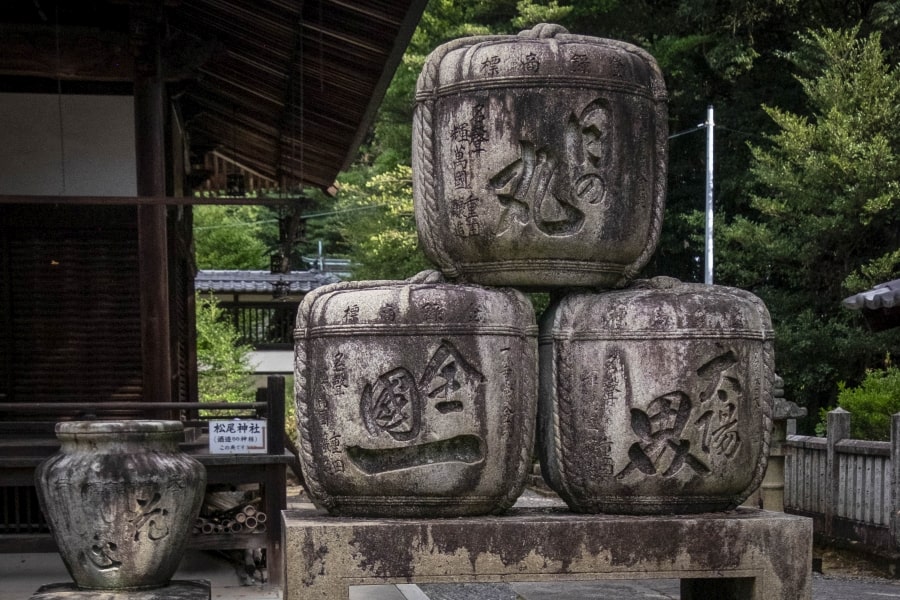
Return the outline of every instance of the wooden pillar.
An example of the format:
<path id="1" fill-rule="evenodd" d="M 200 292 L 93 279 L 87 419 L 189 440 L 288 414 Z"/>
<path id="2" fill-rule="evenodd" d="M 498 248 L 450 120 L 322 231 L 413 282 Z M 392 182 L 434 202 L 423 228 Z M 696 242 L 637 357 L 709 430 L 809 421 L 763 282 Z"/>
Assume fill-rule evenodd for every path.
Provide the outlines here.
<path id="1" fill-rule="evenodd" d="M 165 137 L 165 86 L 162 74 L 161 50 L 163 30 L 163 0 L 149 0 L 132 3 L 131 31 L 135 54 L 134 98 L 137 190 L 139 196 L 166 196 Z M 167 225 L 166 206 L 142 205 L 137 208 L 142 334 L 143 387 L 145 400 L 156 402 L 172 402 L 172 394 Z"/>
<path id="2" fill-rule="evenodd" d="M 284 577 L 284 563 L 283 559 L 281 510 L 287 506 L 286 487 L 286 465 L 280 462 L 266 464 L 265 489 L 265 509 L 268 515 L 267 567 L 270 582 L 277 585 L 283 585 Z M 268 454 L 283 456 L 285 452 L 285 381 L 283 376 L 268 376 L 267 381 L 267 407 L 266 415 L 268 422 L 267 437 Z"/>

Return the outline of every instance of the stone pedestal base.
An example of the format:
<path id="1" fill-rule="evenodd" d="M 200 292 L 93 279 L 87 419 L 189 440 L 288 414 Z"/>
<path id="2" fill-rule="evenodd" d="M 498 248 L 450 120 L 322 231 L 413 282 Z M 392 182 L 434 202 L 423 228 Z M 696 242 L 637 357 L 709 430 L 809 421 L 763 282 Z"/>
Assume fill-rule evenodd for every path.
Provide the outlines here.
<path id="1" fill-rule="evenodd" d="M 811 592 L 812 522 L 806 518 L 751 509 L 703 515 L 643 517 L 608 515 L 580 515 L 553 509 L 514 509 L 504 516 L 448 519 L 360 519 L 331 517 L 314 510 L 284 511 L 285 600 L 348 600 L 349 586 L 396 583 L 457 583 L 672 578 L 680 579 L 682 600 L 810 600 Z"/>
<path id="2" fill-rule="evenodd" d="M 59 583 L 42 586 L 29 600 L 211 600 L 211 589 L 209 581 L 173 581 L 168 585 L 164 587 L 145 590 L 83 590 L 76 587 L 74 583 Z"/>

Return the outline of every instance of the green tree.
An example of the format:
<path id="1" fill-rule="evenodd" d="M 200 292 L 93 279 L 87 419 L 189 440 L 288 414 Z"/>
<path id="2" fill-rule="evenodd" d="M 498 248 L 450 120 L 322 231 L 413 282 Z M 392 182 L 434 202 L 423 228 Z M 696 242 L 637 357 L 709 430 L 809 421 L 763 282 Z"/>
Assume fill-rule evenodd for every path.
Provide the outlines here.
<path id="1" fill-rule="evenodd" d="M 730 0 L 722 3 L 702 0 L 678 0 L 674 2 L 651 2 L 647 0 L 582 0 L 570 2 L 573 10 L 562 23 L 575 33 L 618 39 L 643 47 L 655 57 L 666 78 L 669 100 L 669 133 L 689 131 L 704 121 L 708 104 L 716 108 L 716 207 L 719 212 L 730 216 L 746 209 L 747 165 L 750 159 L 746 142 L 749 134 L 774 129 L 760 107 L 760 98 L 775 98 L 794 107 L 798 88 L 783 68 L 776 68 L 777 52 L 789 48 L 794 30 L 803 27 L 813 10 L 800 10 L 797 0 Z M 666 216 L 658 248 L 644 275 L 664 274 L 691 281 L 702 281 L 703 221 L 706 151 L 703 132 L 673 138 L 669 145 L 669 174 Z"/>
<path id="2" fill-rule="evenodd" d="M 900 244 L 900 130 L 895 126 L 900 115 L 900 71 L 888 64 L 878 32 L 862 38 L 857 28 L 806 33 L 800 37 L 801 47 L 788 57 L 800 72 L 797 78 L 809 109 L 803 114 L 767 105 L 764 109 L 779 129 L 765 144 L 751 145 L 751 172 L 755 186 L 749 202 L 753 212 L 735 217 L 723 231 L 727 260 L 723 265 L 724 276 L 740 286 L 753 289 L 767 301 L 776 325 L 778 366 L 791 396 L 813 409 L 833 403 L 838 381 L 858 382 L 864 370 L 896 344 L 886 336 L 875 336 L 862 330 L 857 316 L 841 308 L 840 299 L 881 279 L 896 277 Z"/>
<path id="3" fill-rule="evenodd" d="M 240 335 L 214 297 L 197 294 L 196 303 L 197 354 L 198 370 L 198 394 L 200 402 L 252 402 L 255 398 L 255 385 L 249 358 L 250 346 L 240 343 Z"/>
<path id="4" fill-rule="evenodd" d="M 372 134 L 362 148 L 359 159 L 339 180 L 341 187 L 336 208 L 341 213 L 328 221 L 339 228 L 343 239 L 340 247 L 352 261 L 354 278 L 405 278 L 430 265 L 418 245 L 412 208 L 410 162 L 415 84 L 428 54 L 441 43 L 462 37 L 495 33 L 513 33 L 540 22 L 564 19 L 573 9 L 555 0 L 431 0 L 424 14 L 381 105 Z"/>
<path id="5" fill-rule="evenodd" d="M 267 269 L 269 265 L 269 248 L 265 240 L 268 230 L 273 230 L 277 238 L 277 218 L 261 205 L 197 205 L 193 209 L 195 256 L 198 269 Z"/>
<path id="6" fill-rule="evenodd" d="M 573 33 L 624 40 L 643 47 L 656 57 L 668 81 L 670 133 L 693 129 L 704 120 L 708 103 L 716 107 L 716 282 L 749 288 L 763 297 L 771 309 L 778 333 L 778 371 L 785 377 L 789 396 L 811 407 L 834 403 L 837 381 L 859 382 L 866 368 L 891 346 L 884 336 L 872 336 L 862 329 L 857 315 L 840 309 L 838 300 L 870 282 L 895 276 L 898 258 L 892 194 L 870 194 L 880 183 L 872 175 L 880 172 L 882 181 L 892 181 L 897 136 L 883 129 L 887 105 L 900 106 L 890 89 L 896 73 L 886 66 L 897 61 L 900 35 L 897 0 L 801 4 L 798 0 L 656 1 L 640 0 L 431 0 L 382 106 L 377 123 L 353 169 L 341 177 L 352 199 L 340 200 L 353 207 L 368 195 L 373 205 L 379 192 L 366 184 L 373 177 L 409 165 L 415 81 L 427 54 L 441 43 L 466 35 L 514 33 L 539 21 L 559 22 Z M 705 136 L 696 132 L 670 141 L 667 209 L 659 248 L 643 275 L 663 274 L 696 281 L 702 279 Z M 869 63 L 878 44 L 846 55 L 818 48 L 814 33 L 798 38 L 795 32 L 849 29 L 858 23 L 867 44 L 873 32 L 884 32 L 882 62 Z M 380 239 L 391 251 L 414 250 L 411 219 L 399 219 L 381 224 L 387 232 L 409 227 L 402 244 L 386 232 Z M 371 244 L 352 244 L 351 255 L 390 256 L 393 263 L 404 264 L 399 257 L 379 250 L 374 232 L 365 237 Z M 784 182 L 803 188 L 796 209 L 775 210 L 791 190 L 780 188 L 778 168 L 785 170 Z M 807 147 L 800 145 L 804 123 L 813 126 L 817 142 Z M 819 160 L 819 173 L 798 178 L 805 161 Z M 844 104 L 817 104 L 816 84 L 822 98 L 834 97 Z M 341 230 L 355 239 L 349 217 L 341 217 Z M 865 214 L 851 210 L 861 197 L 869 199 Z M 791 135 L 780 140 L 793 116 L 799 120 Z M 850 106 L 864 107 L 878 95 L 874 110 L 858 112 Z M 358 211 L 359 218 L 372 220 L 374 213 Z M 774 158 L 767 163 L 761 151 L 770 152 Z"/>
<path id="7" fill-rule="evenodd" d="M 341 231 L 352 252 L 352 274 L 355 279 L 404 279 L 430 266 L 419 247 L 414 222 L 412 198 L 412 182 L 411 167 L 399 164 L 394 169 L 371 177 L 363 184 L 346 184 L 341 192 L 337 206 Z"/>
<path id="8" fill-rule="evenodd" d="M 867 371 L 865 377 L 858 387 L 848 387 L 842 383 L 839 387 L 838 403 L 840 407 L 851 413 L 851 438 L 890 441 L 892 415 L 900 411 L 900 368 L 889 366 L 883 369 L 875 369 Z"/>
<path id="9" fill-rule="evenodd" d="M 318 241 L 322 240 L 329 254 L 340 255 L 346 247 L 333 222 L 328 219 L 318 218 L 309 219 L 306 215 L 327 214 L 334 210 L 334 200 L 317 189 L 287 191 L 291 198 L 290 204 L 266 205 L 199 205 L 194 207 L 194 237 L 197 267 L 201 269 L 232 269 L 267 270 L 270 266 L 270 257 L 275 254 L 288 255 L 291 268 L 298 270 L 307 268 L 301 257 L 316 255 Z M 270 192 L 276 200 L 281 192 Z"/>
<path id="10" fill-rule="evenodd" d="M 411 129 L 415 82 L 428 53 L 441 43 L 464 36 L 497 33 L 512 34 L 541 22 L 558 22 L 574 33 L 621 39 L 643 46 L 656 56 L 666 74 L 670 93 L 670 126 L 673 131 L 690 128 L 703 120 L 707 104 L 722 99 L 717 109 L 722 122 L 730 126 L 728 133 L 720 129 L 717 204 L 729 215 L 744 208 L 749 153 L 743 131 L 761 131 L 768 119 L 759 106 L 760 93 L 782 97 L 796 88 L 783 68 L 773 68 L 776 55 L 770 50 L 787 48 L 799 17 L 809 14 L 798 10 L 798 0 L 734 1 L 721 3 L 690 0 L 668 3 L 614 0 L 431 0 L 382 104 L 375 127 L 353 172 L 373 175 L 392 170 L 396 165 L 410 165 Z M 670 153 L 669 209 L 659 250 L 647 272 L 674 275 L 691 281 L 702 277 L 695 257 L 702 255 L 702 214 L 705 150 L 702 134 L 673 141 Z"/>

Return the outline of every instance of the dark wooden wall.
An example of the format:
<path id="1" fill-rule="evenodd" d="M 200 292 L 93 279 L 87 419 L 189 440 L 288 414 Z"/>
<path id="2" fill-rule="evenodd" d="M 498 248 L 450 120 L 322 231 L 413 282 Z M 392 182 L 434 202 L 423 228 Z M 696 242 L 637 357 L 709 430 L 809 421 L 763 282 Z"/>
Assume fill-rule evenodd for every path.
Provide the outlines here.
<path id="1" fill-rule="evenodd" d="M 145 397 L 142 364 L 140 298 L 146 283 L 139 278 L 136 208 L 131 206 L 65 206 L 64 200 L 58 205 L 0 205 L 0 396 L 0 400 L 17 403 L 62 402 L 153 401 Z M 190 253 L 190 207 L 169 207 L 170 295 L 173 400 L 190 401 L 194 385 L 193 268 Z M 0 414 L 0 421 L 15 417 Z"/>

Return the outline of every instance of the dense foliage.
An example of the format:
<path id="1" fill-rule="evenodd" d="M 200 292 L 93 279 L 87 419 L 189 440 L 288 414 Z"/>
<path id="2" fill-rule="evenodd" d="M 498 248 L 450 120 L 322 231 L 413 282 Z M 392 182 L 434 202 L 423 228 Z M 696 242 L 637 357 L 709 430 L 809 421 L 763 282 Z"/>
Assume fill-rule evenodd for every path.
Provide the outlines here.
<path id="1" fill-rule="evenodd" d="M 255 400 L 255 385 L 249 358 L 250 347 L 240 343 L 238 332 L 228 319 L 224 310 L 220 308 L 214 297 L 198 294 L 196 300 L 197 359 L 198 365 L 198 394 L 200 402 L 251 402 Z"/>
<path id="2" fill-rule="evenodd" d="M 375 125 L 354 166 L 340 177 L 341 190 L 330 215 L 308 220 L 308 227 L 326 240 L 326 252 L 352 258 L 358 278 L 406 278 L 427 263 L 417 246 L 411 210 L 410 153 L 415 80 L 429 51 L 445 41 L 467 35 L 516 32 L 539 22 L 558 22 L 574 33 L 625 40 L 644 47 L 656 57 L 667 78 L 671 134 L 688 132 L 670 140 L 667 212 L 659 248 L 644 275 L 666 274 L 690 281 L 702 280 L 705 137 L 702 125 L 708 104 L 715 106 L 716 283 L 741 286 L 761 296 L 770 308 L 777 335 L 776 364 L 785 381 L 787 398 L 808 407 L 813 421 L 820 408 L 836 404 L 839 382 L 852 389 L 889 353 L 898 355 L 900 340 L 894 332 L 876 335 L 865 329 L 858 314 L 842 309 L 839 300 L 878 281 L 900 277 L 900 159 L 900 76 L 896 65 L 900 54 L 900 0 L 801 3 L 797 0 L 672 0 L 431 0 L 383 103 Z"/>
<path id="3" fill-rule="evenodd" d="M 667 78 L 671 133 L 690 131 L 704 122 L 708 104 L 716 108 L 716 283 L 741 286 L 761 296 L 770 308 L 777 334 L 777 370 L 785 379 L 787 397 L 808 407 L 813 421 L 820 407 L 835 405 L 839 381 L 851 386 L 898 345 L 897 335 L 868 333 L 857 314 L 841 308 L 840 299 L 877 281 L 898 277 L 897 156 L 900 131 L 895 125 L 900 100 L 897 96 L 896 43 L 900 14 L 899 2 L 800 3 L 796 0 L 734 0 L 714 3 L 692 0 L 665 3 L 617 0 L 432 1 L 386 99 L 376 129 L 355 172 L 384 173 L 409 164 L 410 130 L 415 78 L 428 52 L 440 43 L 461 35 L 514 32 L 542 21 L 560 22 L 572 32 L 624 40 L 643 46 L 656 57 Z M 702 280 L 705 137 L 703 130 L 671 139 L 666 220 L 659 249 L 644 274 L 667 274 L 691 281 Z M 377 202 L 395 207 L 409 206 L 409 198 L 395 186 L 396 195 L 377 194 Z M 345 239 L 369 257 L 378 253 L 372 247 L 354 241 L 354 223 L 344 223 Z M 394 232 L 384 240 L 394 245 Z M 391 269 L 390 276 L 408 275 Z"/>
<path id="4" fill-rule="evenodd" d="M 241 343 L 239 333 L 229 318 L 227 312 L 220 307 L 214 296 L 197 294 L 196 303 L 197 356 L 198 368 L 198 401 L 203 402 L 254 402 L 256 398 L 256 377 L 250 360 L 251 346 Z M 293 377 L 287 376 L 285 384 L 285 433 L 293 442 L 297 442 L 297 425 L 293 392 Z M 203 415 L 224 418 L 246 413 L 246 411 L 206 410 Z"/>
<path id="5" fill-rule="evenodd" d="M 896 334 L 872 335 L 862 328 L 857 315 L 841 308 L 841 298 L 897 276 L 900 242 L 900 133 L 894 124 L 900 116 L 900 70 L 890 66 L 878 32 L 863 37 L 855 27 L 845 30 L 826 29 L 799 34 L 796 50 L 789 56 L 806 101 L 803 113 L 768 105 L 763 108 L 779 129 L 764 142 L 752 145 L 750 210 L 733 216 L 724 234 L 727 250 L 723 272 L 737 284 L 753 289 L 768 301 L 778 332 L 778 368 L 811 409 L 831 402 L 839 382 L 857 383 L 865 369 L 883 358 L 896 344 Z"/>
<path id="6" fill-rule="evenodd" d="M 413 213 L 411 168 L 404 164 L 398 164 L 388 171 L 375 174 L 361 184 L 345 183 L 337 203 L 339 214 L 337 225 L 347 240 L 351 241 L 353 251 L 352 276 L 357 279 L 403 279 L 430 266 L 427 260 L 419 249 Z"/>
<path id="7" fill-rule="evenodd" d="M 268 268 L 268 249 L 263 239 L 264 227 L 271 224 L 271 217 L 266 214 L 264 207 L 251 205 L 243 206 L 201 205 L 193 208 L 194 230 L 195 258 L 198 269 L 259 269 Z"/>
<path id="8" fill-rule="evenodd" d="M 887 368 L 868 371 L 862 383 L 856 387 L 840 386 L 839 397 L 839 406 L 851 413 L 851 437 L 855 439 L 865 439 L 889 441 L 891 430 L 891 415 L 900 412 L 900 369 L 889 365 Z"/>

